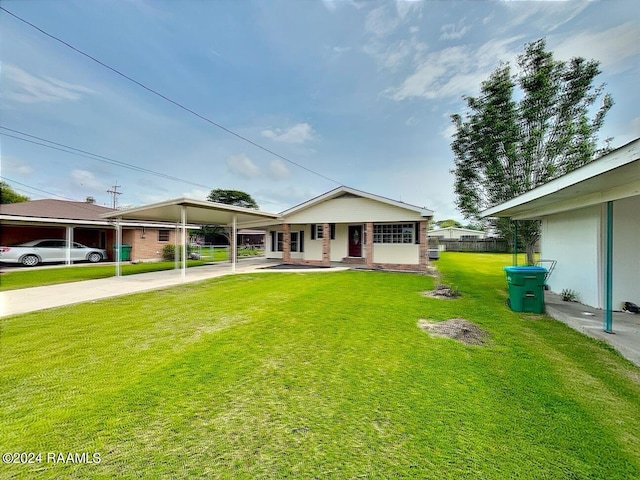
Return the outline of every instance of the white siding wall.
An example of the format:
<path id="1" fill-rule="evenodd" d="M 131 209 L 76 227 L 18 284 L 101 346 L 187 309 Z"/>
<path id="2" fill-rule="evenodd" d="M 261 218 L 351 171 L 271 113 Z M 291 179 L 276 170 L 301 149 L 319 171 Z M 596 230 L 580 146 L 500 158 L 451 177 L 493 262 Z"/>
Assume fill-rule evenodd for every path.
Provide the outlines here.
<path id="1" fill-rule="evenodd" d="M 338 223 L 350 223 L 357 224 L 369 221 L 382 222 L 420 221 L 425 219 L 419 213 L 365 198 L 348 196 L 329 200 L 288 216 L 286 220 L 290 223 L 321 223 L 325 222 Z"/>
<path id="2" fill-rule="evenodd" d="M 564 289 L 571 289 L 577 292 L 582 303 L 596 307 L 601 307 L 599 298 L 600 258 L 601 206 L 595 206 L 549 216 L 544 218 L 542 222 L 541 259 L 552 259 L 557 261 L 556 268 L 549 278 L 548 283 L 551 290 L 557 293 Z"/>
<path id="3" fill-rule="evenodd" d="M 630 301 L 640 305 L 640 250 L 638 246 L 640 239 L 640 195 L 613 202 L 613 231 L 614 235 L 613 248 L 614 253 L 613 274 L 613 310 L 620 310 L 622 301 Z"/>
<path id="4" fill-rule="evenodd" d="M 374 244 L 374 263 L 412 264 L 419 264 L 419 245 L 415 244 Z"/>
<path id="5" fill-rule="evenodd" d="M 330 241 L 330 261 L 335 262 L 341 261 L 344 257 L 348 256 L 348 225 L 342 224 L 335 224 L 335 239 Z M 364 248 L 362 254 L 364 257 Z M 322 241 L 320 239 L 320 244 Z"/>

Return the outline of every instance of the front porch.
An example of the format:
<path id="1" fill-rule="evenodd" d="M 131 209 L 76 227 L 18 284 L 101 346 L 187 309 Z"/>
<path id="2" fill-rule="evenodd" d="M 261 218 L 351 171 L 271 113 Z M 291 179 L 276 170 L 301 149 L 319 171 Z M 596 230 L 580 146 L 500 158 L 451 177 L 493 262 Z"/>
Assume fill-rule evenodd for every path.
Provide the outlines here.
<path id="1" fill-rule="evenodd" d="M 335 223 L 303 224 L 283 223 L 269 230 L 265 252 L 266 258 L 279 259 L 285 264 L 326 267 L 337 264 L 352 267 L 359 267 L 368 269 L 425 272 L 429 264 L 427 231 L 429 222 L 424 220 L 418 222 L 378 223 L 374 222 L 354 223 Z"/>

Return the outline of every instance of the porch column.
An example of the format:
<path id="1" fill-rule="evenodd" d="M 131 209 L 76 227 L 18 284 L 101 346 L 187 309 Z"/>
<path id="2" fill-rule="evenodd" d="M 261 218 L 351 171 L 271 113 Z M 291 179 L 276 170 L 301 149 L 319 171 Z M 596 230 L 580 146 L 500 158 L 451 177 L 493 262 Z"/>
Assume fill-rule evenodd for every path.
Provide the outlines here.
<path id="1" fill-rule="evenodd" d="M 72 265 L 71 256 L 71 250 L 73 247 L 73 242 L 74 234 L 73 236 L 74 226 L 66 226 L 66 240 L 65 263 L 67 265 Z"/>
<path id="2" fill-rule="evenodd" d="M 187 238 L 186 223 L 187 219 L 186 212 L 186 206 L 182 205 L 181 208 L 181 217 L 182 235 L 181 242 L 182 246 L 181 255 L 182 266 L 181 273 L 181 277 L 183 281 L 186 279 L 187 257 Z"/>
<path id="3" fill-rule="evenodd" d="M 323 239 L 322 248 L 323 248 L 322 255 L 322 266 L 330 266 L 330 242 L 331 232 L 329 223 L 323 223 Z"/>
<path id="4" fill-rule="evenodd" d="M 232 227 L 231 238 L 230 253 L 232 265 L 232 273 L 236 273 L 237 257 L 237 214 L 234 214 L 232 223 Z"/>
<path id="5" fill-rule="evenodd" d="M 613 308 L 612 303 L 613 271 L 613 201 L 608 201 L 606 204 L 606 219 L 605 252 L 605 306 L 604 331 L 607 333 L 613 333 L 612 326 L 612 312 Z"/>
<path id="6" fill-rule="evenodd" d="M 290 224 L 284 222 L 283 227 L 283 262 L 288 264 L 291 260 L 291 256 L 290 233 Z"/>
<path id="7" fill-rule="evenodd" d="M 374 247 L 373 240 L 373 222 L 365 222 L 365 236 L 366 240 L 365 251 L 365 263 L 367 268 L 373 268 Z"/>
<path id="8" fill-rule="evenodd" d="M 419 235 L 419 264 L 421 268 L 426 270 L 429 262 L 428 258 L 428 227 L 429 221 L 428 220 L 424 221 L 419 221 L 419 232 L 416 233 Z"/>
<path id="9" fill-rule="evenodd" d="M 115 251 L 116 277 L 121 277 L 121 267 L 120 252 L 122 241 L 122 230 L 120 220 L 121 222 L 121 217 L 116 217 L 116 238 Z"/>

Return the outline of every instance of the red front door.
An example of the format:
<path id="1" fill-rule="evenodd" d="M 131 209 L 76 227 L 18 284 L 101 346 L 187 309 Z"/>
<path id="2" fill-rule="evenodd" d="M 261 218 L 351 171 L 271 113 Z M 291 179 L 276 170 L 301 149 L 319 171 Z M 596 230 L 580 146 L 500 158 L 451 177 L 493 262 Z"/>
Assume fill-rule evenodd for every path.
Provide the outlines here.
<path id="1" fill-rule="evenodd" d="M 348 253 L 349 257 L 362 257 L 362 226 L 358 225 L 354 226 L 353 225 L 348 227 L 348 239 L 349 244 L 348 249 Z"/>

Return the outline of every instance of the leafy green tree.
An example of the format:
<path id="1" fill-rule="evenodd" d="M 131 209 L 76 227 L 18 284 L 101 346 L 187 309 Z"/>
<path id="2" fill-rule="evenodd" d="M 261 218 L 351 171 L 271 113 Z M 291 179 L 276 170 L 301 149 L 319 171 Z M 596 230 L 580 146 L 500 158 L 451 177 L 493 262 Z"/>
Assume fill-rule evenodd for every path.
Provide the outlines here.
<path id="1" fill-rule="evenodd" d="M 461 223 L 455 220 L 451 219 L 447 219 L 447 220 L 436 221 L 434 224 L 440 228 L 459 227 L 457 228 L 463 227 Z"/>
<path id="2" fill-rule="evenodd" d="M 246 192 L 236 190 L 214 189 L 208 195 L 207 200 L 209 201 L 248 208 L 255 209 L 257 210 L 259 207 L 256 201 Z M 231 233 L 229 227 L 206 225 L 208 226 L 202 226 L 200 233 L 212 239 L 222 236 L 230 243 L 230 239 Z"/>
<path id="3" fill-rule="evenodd" d="M 609 94 L 603 94 L 604 85 L 593 87 L 594 78 L 600 73 L 598 61 L 575 58 L 565 62 L 553 60 L 553 53 L 547 51 L 545 39 L 526 44 L 524 53 L 518 56 L 516 74 L 512 76 L 510 63 L 500 64 L 482 84 L 479 97 L 466 97 L 466 112 L 452 115 L 456 131 L 451 147 L 454 154 L 455 195 L 457 207 L 468 220 L 479 221 L 480 212 L 490 207 L 504 202 L 588 163 L 608 150 L 608 146 L 598 150 L 598 133 L 613 102 Z M 528 262 L 533 263 L 533 248 L 540 235 L 539 221 L 520 221 L 518 225 L 519 240 L 526 248 Z M 512 226 L 508 219 L 499 219 L 497 229 L 510 241 Z M 594 105 L 600 97 L 602 102 L 596 109 Z"/>
<path id="4" fill-rule="evenodd" d="M 257 202 L 247 193 L 242 191 L 234 190 L 214 189 L 208 194 L 207 200 L 214 202 L 243 207 L 257 210 L 259 208 Z"/>
<path id="5" fill-rule="evenodd" d="M 22 195 L 13 190 L 6 182 L 0 180 L 0 204 L 4 204 L 19 203 L 29 201 L 30 199 L 29 197 Z"/>

